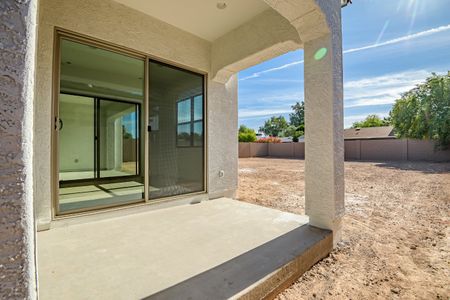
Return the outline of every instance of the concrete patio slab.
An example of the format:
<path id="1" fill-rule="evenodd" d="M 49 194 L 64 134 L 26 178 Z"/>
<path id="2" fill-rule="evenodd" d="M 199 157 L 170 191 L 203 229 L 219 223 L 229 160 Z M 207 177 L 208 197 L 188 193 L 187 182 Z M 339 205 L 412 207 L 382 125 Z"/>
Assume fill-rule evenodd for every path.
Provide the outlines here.
<path id="1" fill-rule="evenodd" d="M 291 214 L 234 200 L 222 198 L 193 205 L 185 205 L 119 217 L 60 227 L 38 233 L 38 258 L 40 299 L 214 299 L 243 298 L 250 299 L 271 297 L 298 277 L 320 259 L 328 254 L 332 247 L 332 234 L 328 231 L 308 226 L 308 217 Z"/>

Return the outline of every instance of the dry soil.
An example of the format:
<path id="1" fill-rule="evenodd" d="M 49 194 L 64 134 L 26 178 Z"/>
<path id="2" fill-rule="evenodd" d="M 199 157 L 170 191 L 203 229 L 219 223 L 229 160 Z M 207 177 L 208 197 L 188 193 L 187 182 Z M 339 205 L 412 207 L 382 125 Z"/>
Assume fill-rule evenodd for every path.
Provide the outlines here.
<path id="1" fill-rule="evenodd" d="M 381 163 L 361 162 L 345 162 L 346 198 L 346 214 L 343 220 L 343 239 L 332 253 L 313 267 L 288 289 L 280 295 L 278 299 L 450 299 L 450 163 L 402 162 Z M 239 182 L 238 199 L 294 213 L 304 214 L 304 160 L 263 158 L 239 159 Z"/>

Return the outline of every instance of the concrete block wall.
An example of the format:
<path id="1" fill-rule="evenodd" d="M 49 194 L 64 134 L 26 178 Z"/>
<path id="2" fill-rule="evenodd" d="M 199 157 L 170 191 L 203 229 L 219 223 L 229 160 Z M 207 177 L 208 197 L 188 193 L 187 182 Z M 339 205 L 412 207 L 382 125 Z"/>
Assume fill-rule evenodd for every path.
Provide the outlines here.
<path id="1" fill-rule="evenodd" d="M 265 143 L 250 143 L 250 156 L 252 157 L 265 156 L 269 155 L 269 144 Z"/>
<path id="2" fill-rule="evenodd" d="M 294 148 L 293 143 L 268 143 L 268 152 L 269 156 L 276 157 L 294 157 Z"/>
<path id="3" fill-rule="evenodd" d="M 345 160 L 352 161 L 356 161 L 360 160 L 365 161 L 430 161 L 439 162 L 450 161 L 450 149 L 446 150 L 435 150 L 435 142 L 424 140 L 402 139 L 390 139 L 345 140 Z M 305 142 L 299 142 L 297 143 L 239 143 L 239 158 L 258 157 L 263 157 L 267 156 L 272 157 L 305 159 Z"/>
<path id="4" fill-rule="evenodd" d="M 389 160 L 394 161 L 403 161 L 407 160 L 407 140 L 399 139 L 377 139 L 375 140 L 360 140 L 360 159 L 365 161 L 370 160 L 381 161 L 385 161 Z"/>

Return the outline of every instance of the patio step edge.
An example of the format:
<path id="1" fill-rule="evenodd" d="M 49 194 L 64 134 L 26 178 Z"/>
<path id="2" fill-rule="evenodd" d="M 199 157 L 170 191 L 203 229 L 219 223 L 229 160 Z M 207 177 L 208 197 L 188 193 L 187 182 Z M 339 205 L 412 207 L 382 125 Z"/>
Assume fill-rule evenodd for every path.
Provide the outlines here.
<path id="1" fill-rule="evenodd" d="M 260 299 L 269 300 L 276 298 L 276 296 L 288 288 L 307 271 L 318 262 L 330 254 L 333 248 L 333 236 L 330 230 L 321 240 L 314 244 L 305 251 L 283 266 L 264 277 L 236 295 L 231 299 L 248 300 Z"/>

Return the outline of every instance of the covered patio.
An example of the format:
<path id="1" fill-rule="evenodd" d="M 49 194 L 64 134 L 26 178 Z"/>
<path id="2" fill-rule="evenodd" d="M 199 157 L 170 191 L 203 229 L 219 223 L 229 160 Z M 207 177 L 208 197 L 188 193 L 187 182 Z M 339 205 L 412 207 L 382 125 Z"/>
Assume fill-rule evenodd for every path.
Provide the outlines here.
<path id="1" fill-rule="evenodd" d="M 226 299 L 231 298 L 260 299 L 274 296 L 320 259 L 326 256 L 332 248 L 332 236 L 330 231 L 308 226 L 308 217 L 283 212 L 225 198 L 211 201 L 113 217 L 105 220 L 91 220 L 76 224 L 70 224 L 70 220 L 60 224 L 54 229 L 38 233 L 38 250 L 40 299 Z"/>
<path id="2" fill-rule="evenodd" d="M 251 299 L 272 298 L 328 253 L 340 239 L 341 221 L 344 210 L 341 0 L 231 0 L 227 1 L 137 0 L 26 0 L 20 2 L 6 1 L 1 19 L 7 39 L 6 52 L 14 54 L 0 58 L 3 82 L 8 83 L 6 102 L 10 112 L 2 120 L 1 160 L 6 194 L 0 214 L 6 234 L 0 241 L 1 266 L 7 273 L 1 283 L 0 298 L 59 299 L 143 299 L 217 299 L 236 298 Z M 290 51 L 304 48 L 305 122 L 305 192 L 306 216 L 298 216 L 233 200 L 238 183 L 237 95 L 239 71 Z M 64 98 L 60 92 L 65 83 L 59 77 L 63 68 L 76 67 L 77 60 L 61 60 L 62 39 L 74 44 L 69 49 L 84 49 L 95 54 L 95 63 L 106 53 L 114 53 L 119 61 L 136 60 L 143 73 L 132 78 L 142 83 L 140 92 L 120 90 L 109 101 L 139 95 L 134 117 L 142 111 L 142 118 L 136 118 L 140 134 L 132 187 L 126 185 L 125 203 L 121 194 L 124 181 L 108 182 L 98 180 L 93 190 L 84 190 L 91 185 L 61 185 L 59 141 L 62 126 L 58 107 Z M 189 100 L 193 107 L 199 94 L 203 105 L 200 119 L 195 119 L 196 111 L 190 110 L 190 148 L 179 147 L 177 136 L 169 137 L 158 153 L 173 153 L 172 157 L 154 158 L 154 141 L 165 136 L 164 127 L 173 134 L 185 123 L 161 118 L 156 134 L 149 106 L 164 98 L 154 91 L 156 83 L 166 90 L 168 81 L 177 94 L 167 106 L 177 119 L 178 102 Z M 191 75 L 202 83 L 186 97 L 181 79 L 171 80 L 162 70 L 168 69 Z M 99 97 L 126 84 L 118 74 L 104 72 L 116 82 L 97 90 L 100 96 L 92 96 L 97 109 L 108 104 Z M 99 80 L 93 84 L 84 77 L 67 88 L 91 92 L 103 83 Z M 83 70 L 61 78 L 69 82 L 85 74 L 95 74 L 89 69 L 93 64 L 81 60 Z M 186 150 L 199 150 L 195 160 L 183 155 L 180 165 L 172 162 Z M 160 170 L 174 173 L 155 180 L 150 177 Z M 68 135 L 72 150 L 80 145 L 73 135 Z M 119 131 L 109 135 L 123 139 L 120 123 L 115 124 Z M 162 76 L 149 84 L 149 74 L 153 72 Z M 194 140 L 195 121 L 203 126 Z M 69 164 L 80 164 L 79 157 L 70 157 Z M 162 100 L 154 110 L 158 112 L 166 104 Z M 189 180 L 192 172 L 196 175 L 195 186 Z M 182 173 L 188 178 L 183 183 L 177 176 Z M 86 200 L 102 202 L 88 207 Z M 101 62 L 102 71 L 108 70 L 109 64 Z M 74 203 L 72 194 L 81 197 Z"/>

